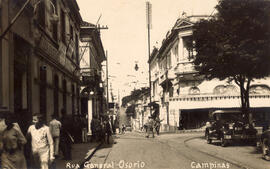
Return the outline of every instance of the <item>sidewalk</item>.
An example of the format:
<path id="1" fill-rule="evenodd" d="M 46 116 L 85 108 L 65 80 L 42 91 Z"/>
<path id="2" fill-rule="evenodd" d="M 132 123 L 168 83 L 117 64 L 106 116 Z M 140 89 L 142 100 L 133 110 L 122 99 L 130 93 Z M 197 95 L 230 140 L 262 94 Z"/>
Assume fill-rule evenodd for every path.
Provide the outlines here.
<path id="1" fill-rule="evenodd" d="M 84 162 L 85 158 L 91 155 L 98 146 L 101 143 L 94 142 L 90 142 L 92 143 L 87 143 L 73 144 L 72 147 L 72 160 L 67 161 L 62 159 L 62 156 L 60 156 L 60 158 L 55 160 L 56 164 L 56 169 L 76 168 L 80 168 L 78 167 Z"/>

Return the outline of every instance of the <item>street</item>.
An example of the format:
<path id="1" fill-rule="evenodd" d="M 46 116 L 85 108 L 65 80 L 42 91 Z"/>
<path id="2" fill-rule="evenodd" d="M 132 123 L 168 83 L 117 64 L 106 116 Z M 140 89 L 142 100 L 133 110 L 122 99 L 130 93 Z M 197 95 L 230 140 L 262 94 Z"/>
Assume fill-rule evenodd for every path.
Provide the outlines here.
<path id="1" fill-rule="evenodd" d="M 263 169 L 270 168 L 270 163 L 261 159 L 261 154 L 256 151 L 256 147 L 245 145 L 234 145 L 224 148 L 219 146 L 218 142 L 209 145 L 203 138 L 203 133 L 193 133 L 171 134 L 165 134 L 152 138 L 145 138 L 144 133 L 129 132 L 123 135 L 117 135 L 115 139 L 115 144 L 111 147 L 104 146 L 99 149 L 90 160 L 84 164 L 84 169 L 91 168 L 126 168 L 165 169 L 172 169 L 205 168 L 246 168 Z"/>

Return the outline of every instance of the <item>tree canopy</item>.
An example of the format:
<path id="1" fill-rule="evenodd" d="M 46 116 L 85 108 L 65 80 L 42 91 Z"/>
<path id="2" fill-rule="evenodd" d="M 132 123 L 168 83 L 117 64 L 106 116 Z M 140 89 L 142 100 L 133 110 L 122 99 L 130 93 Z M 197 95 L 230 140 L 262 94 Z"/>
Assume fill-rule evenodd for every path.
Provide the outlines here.
<path id="1" fill-rule="evenodd" d="M 136 100 L 140 99 L 142 93 L 143 94 L 149 92 L 149 88 L 140 88 L 142 89 L 137 89 L 132 91 L 131 94 L 122 98 L 122 106 L 125 107 L 126 107 L 129 102 L 134 101 L 138 101 Z"/>
<path id="2" fill-rule="evenodd" d="M 129 96 L 123 97 L 122 102 L 122 106 L 125 107 L 127 106 L 127 108 L 125 112 L 127 116 L 132 116 L 134 118 L 136 117 L 135 108 L 136 106 L 135 105 L 137 100 L 141 99 L 143 93 L 144 94 L 150 93 L 149 92 L 149 88 L 143 88 L 139 89 L 133 90 Z M 127 104 L 130 103 L 130 105 Z"/>
<path id="3" fill-rule="evenodd" d="M 214 15 L 208 18 L 195 23 L 193 35 L 194 47 L 197 53 L 194 62 L 196 70 L 210 80 L 216 78 L 223 80 L 227 79 L 236 83 L 240 87 L 241 93 L 242 108 L 249 108 L 249 88 L 252 80 L 268 76 L 270 71 L 270 2 L 266 0 L 220 0 L 216 7 L 217 13 Z"/>

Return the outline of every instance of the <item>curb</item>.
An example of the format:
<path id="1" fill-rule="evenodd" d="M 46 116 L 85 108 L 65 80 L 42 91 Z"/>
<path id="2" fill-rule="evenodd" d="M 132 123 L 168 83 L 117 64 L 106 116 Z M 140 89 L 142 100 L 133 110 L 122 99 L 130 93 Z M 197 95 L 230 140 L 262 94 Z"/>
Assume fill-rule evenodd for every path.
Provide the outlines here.
<path id="1" fill-rule="evenodd" d="M 81 162 L 79 169 L 83 169 L 84 167 L 85 162 L 90 160 L 98 149 L 102 146 L 102 143 L 99 143 L 97 147 L 93 149 L 91 153 L 87 156 L 84 158 L 83 162 Z"/>

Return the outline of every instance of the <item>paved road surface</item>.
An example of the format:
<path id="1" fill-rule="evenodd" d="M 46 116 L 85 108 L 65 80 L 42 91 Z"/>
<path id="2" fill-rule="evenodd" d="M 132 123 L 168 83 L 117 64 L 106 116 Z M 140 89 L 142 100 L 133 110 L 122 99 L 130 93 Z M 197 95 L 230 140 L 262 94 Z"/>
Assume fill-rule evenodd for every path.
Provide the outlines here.
<path id="1" fill-rule="evenodd" d="M 265 169 L 270 168 L 270 163 L 261 159 L 261 154 L 257 153 L 255 147 L 238 145 L 224 148 L 220 147 L 217 142 L 211 145 L 206 143 L 204 139 L 202 139 L 202 133 L 174 134 L 165 134 L 154 138 L 145 138 L 142 133 L 127 133 L 123 135 L 117 135 L 116 142 L 112 147 L 104 147 L 97 151 L 91 160 L 85 164 L 85 168 L 113 168 L 117 169 L 122 168 L 130 168 L 134 169 L 138 168 L 151 169 L 179 169 L 202 168 L 207 168 L 211 169 L 220 168 L 228 168 L 233 169 L 244 168 Z"/>

